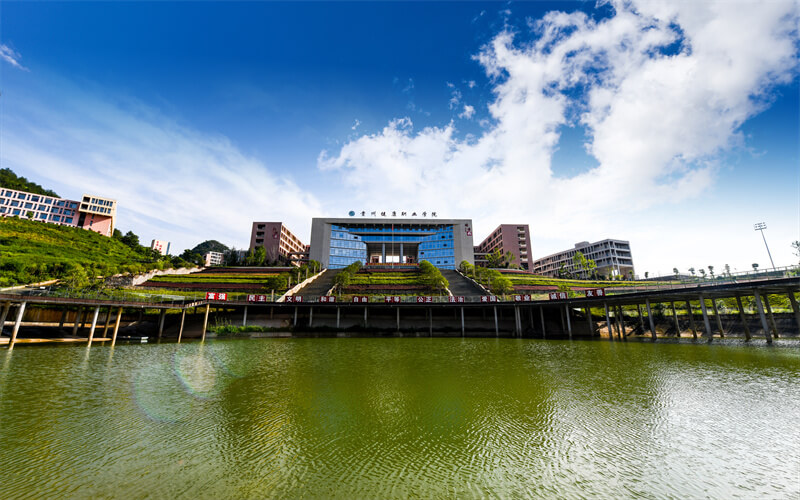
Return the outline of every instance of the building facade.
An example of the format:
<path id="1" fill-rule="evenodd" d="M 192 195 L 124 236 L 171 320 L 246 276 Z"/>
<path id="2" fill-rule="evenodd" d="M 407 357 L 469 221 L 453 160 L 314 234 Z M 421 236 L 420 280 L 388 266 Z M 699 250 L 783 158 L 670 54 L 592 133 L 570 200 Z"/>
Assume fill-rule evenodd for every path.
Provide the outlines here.
<path id="1" fill-rule="evenodd" d="M 157 251 L 162 255 L 168 255 L 170 248 L 170 242 L 159 240 L 151 240 L 151 249 Z"/>
<path id="2" fill-rule="evenodd" d="M 308 260 L 308 247 L 281 222 L 253 222 L 249 249 L 254 250 L 259 247 L 264 247 L 266 254 L 266 258 L 268 262 L 278 262 L 298 264 Z"/>
<path id="3" fill-rule="evenodd" d="M 88 195 L 84 195 L 82 201 L 72 200 L 4 188 L 0 188 L 0 217 L 16 217 L 44 222 L 88 229 L 110 237 L 115 227 L 116 205 L 116 200 Z"/>
<path id="4" fill-rule="evenodd" d="M 222 265 L 224 258 L 224 253 L 211 251 L 203 255 L 204 263 L 205 267 Z"/>
<path id="5" fill-rule="evenodd" d="M 312 222 L 310 258 L 321 262 L 324 268 L 342 268 L 357 261 L 367 264 L 415 264 L 425 259 L 438 268 L 454 269 L 463 261 L 474 263 L 473 252 L 472 221 L 467 219 L 452 219 L 430 220 L 386 218 L 375 219 L 363 218 L 313 218 Z"/>
<path id="6" fill-rule="evenodd" d="M 531 240 L 529 226 L 526 224 L 503 224 L 498 227 L 477 246 L 474 248 L 475 258 L 475 265 L 488 267 L 487 256 L 497 250 L 503 253 L 510 252 L 514 257 L 511 264 L 527 270 L 529 269 L 530 262 L 529 257 L 531 250 Z"/>
<path id="7" fill-rule="evenodd" d="M 577 275 L 581 274 L 582 270 L 577 268 L 573 260 L 574 257 L 579 250 L 588 259 L 593 260 L 597 266 L 595 272 L 600 275 L 630 277 L 635 271 L 629 241 L 612 239 L 607 239 L 592 243 L 586 242 L 577 243 L 574 248 L 560 252 L 538 259 L 533 262 L 531 271 L 535 274 L 553 277 L 557 277 L 561 270 Z"/>

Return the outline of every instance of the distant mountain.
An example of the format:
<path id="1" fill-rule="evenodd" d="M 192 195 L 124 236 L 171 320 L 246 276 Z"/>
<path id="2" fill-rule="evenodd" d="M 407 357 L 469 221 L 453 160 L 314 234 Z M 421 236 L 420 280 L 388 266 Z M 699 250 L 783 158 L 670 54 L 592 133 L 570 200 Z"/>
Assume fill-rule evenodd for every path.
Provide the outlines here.
<path id="1" fill-rule="evenodd" d="M 191 252 L 200 254 L 202 255 L 208 252 L 218 252 L 223 253 L 230 249 L 225 245 L 215 240 L 206 240 L 193 248 Z"/>
<path id="2" fill-rule="evenodd" d="M 10 168 L 0 169 L 0 186 L 11 189 L 49 196 L 59 197 L 56 193 L 51 190 L 45 189 L 41 186 L 33 182 L 29 181 L 24 177 L 19 177 Z"/>

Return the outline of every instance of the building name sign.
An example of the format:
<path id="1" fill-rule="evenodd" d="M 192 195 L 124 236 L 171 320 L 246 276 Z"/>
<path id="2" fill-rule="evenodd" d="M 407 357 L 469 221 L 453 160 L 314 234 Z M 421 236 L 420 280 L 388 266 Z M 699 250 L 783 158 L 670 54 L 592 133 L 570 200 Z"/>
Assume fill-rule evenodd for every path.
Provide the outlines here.
<path id="1" fill-rule="evenodd" d="M 414 217 L 422 217 L 424 218 L 429 217 L 436 218 L 438 217 L 437 212 L 433 211 L 430 212 L 426 211 L 419 212 L 413 211 L 412 212 L 406 211 L 363 211 L 358 212 L 351 210 L 348 215 L 352 217 L 359 215 L 363 217 L 369 216 L 374 217 Z"/>
<path id="2" fill-rule="evenodd" d="M 228 301 L 227 300 L 227 293 L 207 292 L 206 295 L 206 300 Z"/>
<path id="3" fill-rule="evenodd" d="M 296 295 L 294 296 L 289 296 L 285 297 L 285 303 L 299 303 L 303 302 L 303 297 L 301 296 Z"/>
<path id="4" fill-rule="evenodd" d="M 602 288 L 598 289 L 589 289 L 585 290 L 585 296 L 588 297 L 604 297 L 605 295 L 605 290 Z"/>

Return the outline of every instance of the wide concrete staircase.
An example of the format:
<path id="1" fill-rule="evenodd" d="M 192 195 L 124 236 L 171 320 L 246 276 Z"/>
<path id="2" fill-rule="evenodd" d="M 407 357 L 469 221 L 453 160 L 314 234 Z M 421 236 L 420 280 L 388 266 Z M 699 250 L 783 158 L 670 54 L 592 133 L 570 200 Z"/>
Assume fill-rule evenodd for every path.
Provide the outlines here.
<path id="1" fill-rule="evenodd" d="M 455 296 L 467 296 L 488 295 L 485 291 L 470 280 L 453 270 L 448 270 L 442 269 L 441 272 L 444 277 L 448 280 L 451 293 Z"/>
<path id="2" fill-rule="evenodd" d="M 339 269 L 327 269 L 317 278 L 294 294 L 295 295 L 313 297 L 325 295 L 333 285 L 333 281 L 335 277 L 340 271 Z"/>

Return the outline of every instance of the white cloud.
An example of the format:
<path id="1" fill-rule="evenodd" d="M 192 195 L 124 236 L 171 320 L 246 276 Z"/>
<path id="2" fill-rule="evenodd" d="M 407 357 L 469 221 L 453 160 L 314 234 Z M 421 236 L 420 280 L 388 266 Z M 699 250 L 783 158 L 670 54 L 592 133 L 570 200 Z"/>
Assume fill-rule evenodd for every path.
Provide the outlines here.
<path id="1" fill-rule="evenodd" d="M 0 58 L 4 60 L 13 66 L 24 71 L 29 71 L 26 67 L 22 66 L 20 62 L 21 58 L 22 58 L 20 54 L 11 48 L 4 44 L 0 44 Z"/>
<path id="2" fill-rule="evenodd" d="M 464 104 L 462 113 L 458 114 L 459 118 L 470 119 L 474 115 L 475 111 L 474 107 L 469 105 Z"/>
<path id="3" fill-rule="evenodd" d="M 361 123 L 358 119 L 355 119 L 354 124 L 350 129 L 355 131 Z"/>
<path id="4" fill-rule="evenodd" d="M 8 112 L 3 134 L 2 164 L 57 191 L 62 197 L 74 199 L 87 192 L 118 199 L 118 226 L 123 231 L 134 230 L 146 244 L 153 238 L 170 240 L 177 253 L 208 238 L 241 248 L 248 246 L 251 222 L 261 220 L 283 221 L 300 236 L 306 238 L 310 219 L 322 212 L 319 201 L 290 177 L 241 152 L 226 137 L 203 133 L 183 126 L 136 102 L 111 102 L 71 89 L 64 93 L 65 85 L 52 92 L 60 102 L 20 102 L 26 113 Z"/>
<path id="5" fill-rule="evenodd" d="M 391 121 L 382 132 L 351 140 L 336 155 L 321 154 L 319 167 L 340 171 L 343 181 L 366 206 L 378 206 L 389 198 L 404 206 L 427 206 L 452 216 L 472 216 L 478 230 L 488 231 L 501 222 L 531 221 L 536 237 L 552 241 L 554 245 L 607 236 L 630 238 L 646 220 L 629 217 L 632 212 L 696 197 L 714 185 L 717 155 L 743 142 L 739 126 L 764 108 L 774 85 L 790 81 L 796 74 L 798 8 L 794 2 L 743 3 L 701 2 L 618 2 L 614 16 L 597 22 L 582 13 L 551 12 L 535 24 L 532 42 L 522 42 L 509 31 L 501 32 L 475 56 L 494 83 L 494 100 L 488 105 L 492 123 L 479 138 L 459 139 L 453 123 L 415 131 L 409 118 Z M 599 166 L 568 177 L 553 174 L 550 161 L 559 141 L 559 127 L 579 121 L 588 131 L 587 149 Z M 618 227 L 611 221 L 625 216 L 624 234 L 601 234 Z M 451 85 L 453 90 L 449 104 L 452 110 L 461 103 L 461 94 Z M 537 250 L 542 255 L 561 248 Z"/>

